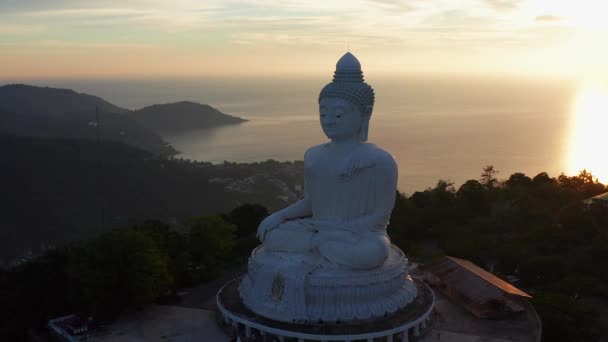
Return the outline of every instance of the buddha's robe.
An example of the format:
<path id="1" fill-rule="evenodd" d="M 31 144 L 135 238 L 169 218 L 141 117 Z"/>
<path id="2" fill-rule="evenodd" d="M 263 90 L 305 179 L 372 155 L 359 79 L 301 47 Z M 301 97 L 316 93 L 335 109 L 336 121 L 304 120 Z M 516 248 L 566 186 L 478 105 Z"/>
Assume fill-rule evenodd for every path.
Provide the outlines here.
<path id="1" fill-rule="evenodd" d="M 381 266 L 388 256 L 390 243 L 386 232 L 386 228 L 394 204 L 397 181 L 397 166 L 393 156 L 372 144 L 362 143 L 343 158 L 336 158 L 331 155 L 328 143 L 310 148 L 305 155 L 305 200 L 310 200 L 312 211 L 312 217 L 288 220 L 268 232 L 264 240 L 265 249 L 270 252 L 274 251 L 316 255 L 324 261 L 342 268 L 357 269 L 367 269 Z"/>

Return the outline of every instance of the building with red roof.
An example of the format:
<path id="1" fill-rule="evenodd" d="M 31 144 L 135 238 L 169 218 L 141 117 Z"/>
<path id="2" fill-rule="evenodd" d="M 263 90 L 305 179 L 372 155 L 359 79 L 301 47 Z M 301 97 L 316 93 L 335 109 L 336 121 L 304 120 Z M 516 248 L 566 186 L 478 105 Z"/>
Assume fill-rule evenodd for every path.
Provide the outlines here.
<path id="1" fill-rule="evenodd" d="M 480 267 L 469 261 L 449 256 L 445 256 L 438 259 L 421 267 L 425 281 L 432 286 L 479 318 L 498 318 L 508 316 L 526 311 L 526 305 L 523 301 L 533 297 L 528 294 Z"/>

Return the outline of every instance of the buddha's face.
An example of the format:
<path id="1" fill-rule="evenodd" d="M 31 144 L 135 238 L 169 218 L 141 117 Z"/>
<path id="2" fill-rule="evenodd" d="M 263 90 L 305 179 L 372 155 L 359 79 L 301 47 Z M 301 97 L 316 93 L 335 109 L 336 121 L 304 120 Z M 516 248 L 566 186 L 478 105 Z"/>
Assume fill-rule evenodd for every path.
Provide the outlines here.
<path id="1" fill-rule="evenodd" d="M 355 138 L 360 138 L 362 122 L 363 118 L 359 109 L 346 99 L 331 97 L 326 97 L 321 99 L 319 104 L 320 108 L 320 122 L 325 135 L 332 140 L 343 140 Z"/>

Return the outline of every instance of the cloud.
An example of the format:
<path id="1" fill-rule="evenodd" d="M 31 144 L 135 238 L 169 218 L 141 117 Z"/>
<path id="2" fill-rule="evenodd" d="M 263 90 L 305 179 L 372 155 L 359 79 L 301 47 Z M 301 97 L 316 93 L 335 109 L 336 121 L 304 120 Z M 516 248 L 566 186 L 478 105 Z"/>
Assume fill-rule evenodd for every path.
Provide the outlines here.
<path id="1" fill-rule="evenodd" d="M 107 49 L 147 49 L 157 47 L 149 44 L 117 43 L 98 42 L 92 43 L 88 43 L 78 42 L 59 40 L 42 40 L 31 44 L 34 45 L 55 48 L 80 48 Z"/>
<path id="2" fill-rule="evenodd" d="M 147 8 L 154 7 L 162 2 L 158 0 L 97 0 L 93 1 L 71 0 L 2 0 L 0 3 L 0 13 L 17 13 L 39 11 L 45 11 L 60 10 L 72 8 L 113 8 L 119 6 L 138 8 Z M 172 4 L 179 0 L 171 1 Z"/>
<path id="3" fill-rule="evenodd" d="M 100 28 L 115 27 L 119 25 L 126 26 L 132 28 L 140 27 L 151 28 L 156 31 L 175 32 L 192 30 L 202 28 L 208 20 L 207 15 L 203 12 L 195 12 L 187 10 L 163 10 L 156 8 L 121 8 L 108 7 L 104 8 L 70 8 L 30 11 L 19 13 L 18 16 L 22 18 L 28 18 L 29 20 L 44 21 L 62 26 L 69 25 L 73 27 L 95 27 Z"/>
<path id="4" fill-rule="evenodd" d="M 155 10 L 147 10 L 127 8 L 66 8 L 62 9 L 45 10 L 35 11 L 31 11 L 23 13 L 25 16 L 42 17 L 98 17 L 113 16 L 111 17 L 120 16 L 133 16 L 159 13 Z"/>
<path id="5" fill-rule="evenodd" d="M 484 3 L 488 6 L 496 10 L 503 11 L 516 9 L 518 6 L 522 1 L 523 0 L 482 0 L 483 4 Z"/>
<path id="6" fill-rule="evenodd" d="M 453 10 L 447 10 L 438 12 L 427 16 L 421 22 L 414 30 L 422 29 L 428 31 L 443 31 L 447 33 L 453 33 L 457 31 L 469 31 L 473 30 L 492 31 L 494 25 L 498 22 L 497 18 L 492 18 L 478 15 L 474 15 L 466 11 L 458 9 Z"/>
<path id="7" fill-rule="evenodd" d="M 390 56 L 397 56 L 406 50 L 420 56 L 461 54 L 466 55 L 465 51 L 490 51 L 503 53 L 541 45 L 543 35 L 538 32 L 527 32 L 528 28 L 538 27 L 546 29 L 550 26 L 532 22 L 520 0 L 467 0 L 455 2 L 451 0 L 367 0 L 363 1 L 341 0 L 170 0 L 98 0 L 94 1 L 70 0 L 0 0 L 0 39 L 5 32 L 28 33 L 41 25 L 44 35 L 33 34 L 27 39 L 13 39 L 27 50 L 54 51 L 83 51 L 95 54 L 104 50 L 156 49 L 144 51 L 149 55 L 168 54 L 184 51 L 187 56 L 201 55 L 203 60 L 213 60 L 209 53 L 223 54 L 228 52 L 235 56 L 240 52 L 254 49 L 256 54 L 272 57 L 296 52 L 304 56 L 321 56 L 320 52 L 346 48 L 348 41 L 352 49 Z M 551 21 L 545 16 L 539 16 L 536 21 Z M 7 25 L 13 22 L 20 25 Z"/>
<path id="8" fill-rule="evenodd" d="M 19 35 L 42 31 L 45 27 L 41 25 L 35 25 L 13 24 L 6 24 L 0 23 L 0 35 Z"/>
<path id="9" fill-rule="evenodd" d="M 547 14 L 549 15 L 544 15 L 538 16 L 534 19 L 537 21 L 541 21 L 545 22 L 549 21 L 553 22 L 554 21 L 558 21 L 562 20 L 562 18 L 558 16 L 551 15 Z"/>
<path id="10" fill-rule="evenodd" d="M 410 12 L 415 11 L 418 7 L 414 5 L 414 1 L 402 0 L 368 0 L 368 2 L 381 8 L 387 11 L 392 11 L 390 12 L 396 11 L 400 13 L 406 12 Z"/>

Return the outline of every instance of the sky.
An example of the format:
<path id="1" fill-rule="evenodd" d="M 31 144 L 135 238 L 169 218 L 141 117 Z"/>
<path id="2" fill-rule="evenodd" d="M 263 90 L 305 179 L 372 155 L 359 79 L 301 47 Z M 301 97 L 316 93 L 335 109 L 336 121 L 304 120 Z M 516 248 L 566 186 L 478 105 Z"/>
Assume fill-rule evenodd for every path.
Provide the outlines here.
<path id="1" fill-rule="evenodd" d="M 131 78 L 215 75 L 258 75 L 272 76 L 290 74 L 306 75 L 326 72 L 345 51 L 350 50 L 362 61 L 366 72 L 394 74 L 415 72 L 535 75 L 576 78 L 608 78 L 608 38 L 608 21 L 602 17 L 608 10 L 608 2 L 601 0 L 370 0 L 363 1 L 321 0 L 248 0 L 242 1 L 218 0 L 0 0 L 0 79 L 91 78 Z"/>

